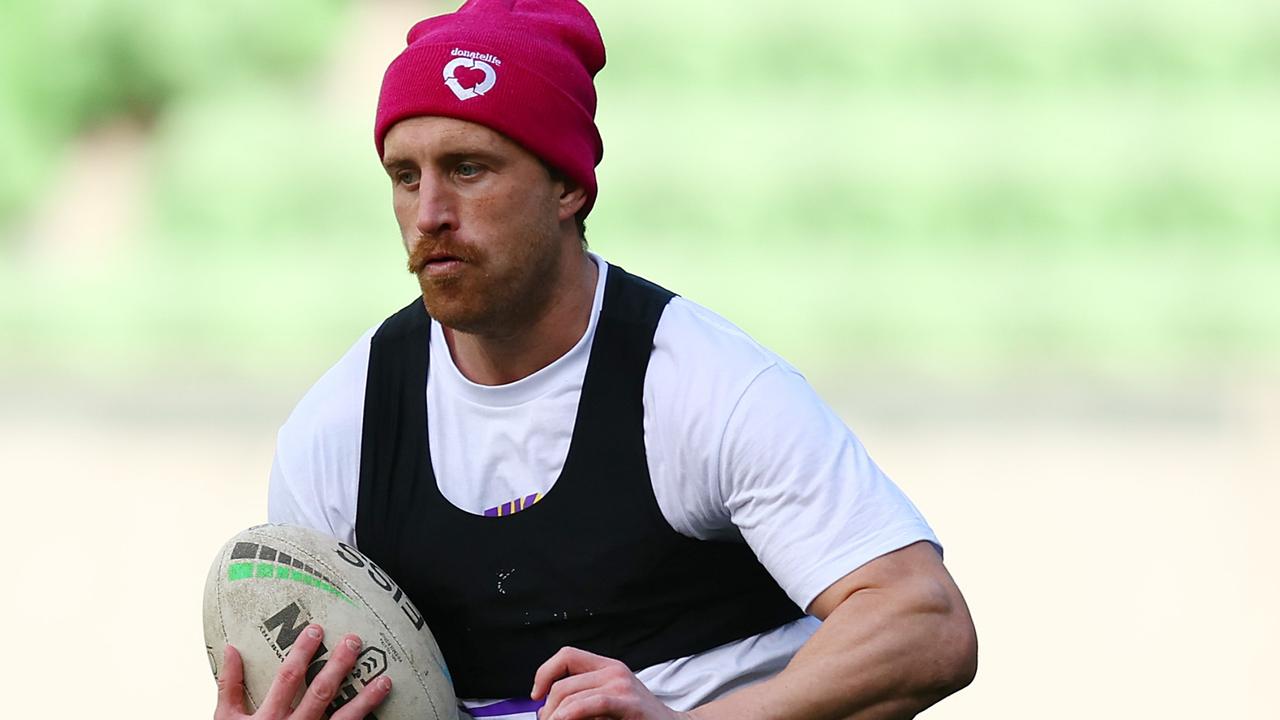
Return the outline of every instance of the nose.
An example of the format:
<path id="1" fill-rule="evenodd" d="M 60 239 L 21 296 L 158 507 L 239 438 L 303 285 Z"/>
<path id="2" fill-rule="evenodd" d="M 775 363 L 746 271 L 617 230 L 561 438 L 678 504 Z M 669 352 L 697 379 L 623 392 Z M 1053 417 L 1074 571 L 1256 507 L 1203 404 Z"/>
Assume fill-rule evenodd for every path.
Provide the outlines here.
<path id="1" fill-rule="evenodd" d="M 415 227 L 422 236 L 432 237 L 458 230 L 458 221 L 456 199 L 446 186 L 437 179 L 428 177 L 424 176 L 420 181 L 418 193 L 418 210 Z"/>

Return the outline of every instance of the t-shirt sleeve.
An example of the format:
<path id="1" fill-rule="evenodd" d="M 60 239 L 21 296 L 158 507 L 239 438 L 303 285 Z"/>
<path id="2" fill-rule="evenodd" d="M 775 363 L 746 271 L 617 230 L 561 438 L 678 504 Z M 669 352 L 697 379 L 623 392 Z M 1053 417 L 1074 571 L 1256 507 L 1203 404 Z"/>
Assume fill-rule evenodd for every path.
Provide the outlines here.
<path id="1" fill-rule="evenodd" d="M 326 487 L 332 484 L 309 481 L 317 476 L 315 468 L 299 467 L 290 461 L 306 453 L 299 453 L 288 447 L 281 449 L 278 444 L 276 456 L 273 461 L 268 490 L 268 522 L 293 525 L 312 529 L 330 535 L 350 544 L 354 544 L 354 529 L 353 518 L 346 518 L 342 512 L 334 512 L 333 504 L 324 498 Z M 294 472 L 285 471 L 285 467 L 294 465 Z"/>
<path id="2" fill-rule="evenodd" d="M 314 529 L 354 545 L 364 393 L 369 354 L 370 330 L 308 391 L 279 431 L 268 489 L 268 520 L 273 523 L 285 523 Z"/>
<path id="3" fill-rule="evenodd" d="M 835 581 L 873 559 L 921 540 L 938 545 L 937 538 L 915 506 L 872 460 L 859 440 L 818 396 L 800 374 L 783 364 L 773 364 L 761 371 L 743 391 L 726 424 L 719 456 L 719 493 L 733 523 L 761 561 L 795 603 L 804 608 Z"/>

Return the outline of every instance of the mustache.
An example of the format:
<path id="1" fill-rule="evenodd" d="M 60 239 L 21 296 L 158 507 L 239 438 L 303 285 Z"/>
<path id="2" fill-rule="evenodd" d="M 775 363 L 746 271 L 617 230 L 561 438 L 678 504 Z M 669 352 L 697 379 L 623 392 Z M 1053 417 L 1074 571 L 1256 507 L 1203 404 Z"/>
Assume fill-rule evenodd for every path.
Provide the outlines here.
<path id="1" fill-rule="evenodd" d="M 472 248 L 465 245 L 441 242 L 437 240 L 431 240 L 425 237 L 420 237 L 413 247 L 407 260 L 407 269 L 410 274 L 417 275 L 423 271 L 431 258 L 443 255 L 454 257 L 464 262 L 474 262 L 479 254 Z"/>

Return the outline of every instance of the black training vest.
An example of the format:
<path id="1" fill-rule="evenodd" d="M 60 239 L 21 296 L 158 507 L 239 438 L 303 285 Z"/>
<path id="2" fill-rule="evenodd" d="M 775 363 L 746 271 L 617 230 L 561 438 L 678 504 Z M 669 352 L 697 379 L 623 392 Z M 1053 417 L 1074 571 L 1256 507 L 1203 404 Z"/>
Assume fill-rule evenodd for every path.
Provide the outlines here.
<path id="1" fill-rule="evenodd" d="M 673 294 L 611 266 L 566 462 L 558 480 L 541 501 L 514 515 L 484 518 L 449 504 L 438 488 L 428 446 L 426 397 L 430 320 L 420 299 L 385 321 L 372 339 L 365 402 L 356 526 L 360 550 L 390 572 L 421 611 L 445 655 L 459 697 L 500 698 L 527 696 L 537 667 L 566 644 L 624 661 L 633 670 L 696 653 L 782 625 L 802 615 L 744 543 L 698 541 L 675 532 L 665 520 L 654 497 L 644 446 L 643 386 L 658 320 Z M 453 451 L 486 452 L 482 446 Z"/>

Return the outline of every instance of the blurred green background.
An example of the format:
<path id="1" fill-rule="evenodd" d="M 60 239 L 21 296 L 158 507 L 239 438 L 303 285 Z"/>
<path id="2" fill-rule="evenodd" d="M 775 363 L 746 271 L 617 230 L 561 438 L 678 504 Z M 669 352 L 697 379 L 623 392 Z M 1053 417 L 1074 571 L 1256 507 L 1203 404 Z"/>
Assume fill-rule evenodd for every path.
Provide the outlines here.
<path id="1" fill-rule="evenodd" d="M 1269 712 L 1280 586 L 1265 530 L 1280 507 L 1280 62 L 1280 5 L 1272 0 L 870 2 L 587 1 L 605 36 L 610 61 L 598 80 L 605 157 L 588 235 L 594 250 L 727 316 L 802 369 L 925 512 L 948 547 L 948 562 L 973 606 L 984 644 L 979 682 L 930 717 L 1265 717 Z M 55 551 L 86 556 L 99 632 L 124 645 L 59 715 L 117 716 L 99 701 L 164 655 L 148 716 L 200 715 L 213 706 L 195 622 L 206 555 L 242 526 L 261 520 L 273 433 L 304 390 L 363 332 L 414 296 L 370 131 L 379 80 L 411 23 L 457 3 L 398 0 L 177 0 L 6 0 L 0 8 L 0 470 L 9 507 L 26 509 L 6 533 L 41 536 Z M 142 548 L 165 582 L 139 603 L 113 547 Z M 19 599 L 18 610 L 49 617 L 83 617 L 84 597 Z M 45 637 L 34 627 L 17 637 L 58 663 Z M 60 695 L 55 675 L 30 696 Z"/>
<path id="2" fill-rule="evenodd" d="M 817 376 L 888 369 L 967 383 L 1047 370 L 1124 380 L 1267 370 L 1280 353 L 1280 170 L 1274 149 L 1280 124 L 1280 5 L 1245 0 L 1233 3 L 1085 2 L 1051 6 L 1013 2 L 824 3 L 801 11 L 788 3 L 596 3 L 611 58 L 599 81 L 606 158 L 600 169 L 602 196 L 589 225 L 593 248 L 723 312 Z M 369 132 L 378 73 L 350 74 L 356 3 L 333 0 L 197 3 L 138 0 L 9 1 L 0 30 L 0 283 L 5 371 L 81 379 L 149 377 L 170 372 L 177 356 L 186 368 L 260 383 L 315 374 L 356 335 L 412 295 Z M 450 6 L 419 2 L 424 15 Z"/>

